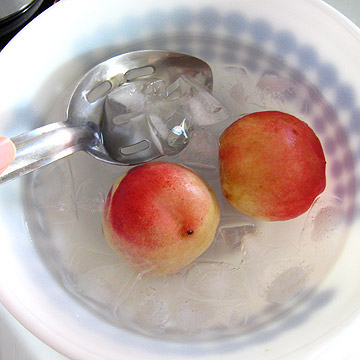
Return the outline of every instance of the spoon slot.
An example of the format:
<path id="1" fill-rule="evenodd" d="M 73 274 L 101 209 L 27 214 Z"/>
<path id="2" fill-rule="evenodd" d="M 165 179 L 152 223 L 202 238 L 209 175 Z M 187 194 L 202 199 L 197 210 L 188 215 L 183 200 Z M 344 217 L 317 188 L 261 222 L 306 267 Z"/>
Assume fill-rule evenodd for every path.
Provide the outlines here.
<path id="1" fill-rule="evenodd" d="M 125 73 L 125 78 L 129 81 L 131 81 L 141 77 L 148 76 L 153 74 L 155 70 L 154 67 L 150 66 L 144 66 L 146 67 L 137 68 L 129 70 Z"/>
<path id="2" fill-rule="evenodd" d="M 104 81 L 98 85 L 93 89 L 89 92 L 88 92 L 86 96 L 87 100 L 91 103 L 95 102 L 95 101 L 104 96 L 111 90 L 112 86 L 111 82 L 109 81 Z"/>
<path id="3" fill-rule="evenodd" d="M 150 146 L 150 145 L 149 141 L 145 140 L 143 140 L 139 142 L 138 143 L 127 146 L 125 146 L 120 149 L 120 153 L 123 155 L 131 155 L 141 151 L 143 151 L 149 148 Z"/>

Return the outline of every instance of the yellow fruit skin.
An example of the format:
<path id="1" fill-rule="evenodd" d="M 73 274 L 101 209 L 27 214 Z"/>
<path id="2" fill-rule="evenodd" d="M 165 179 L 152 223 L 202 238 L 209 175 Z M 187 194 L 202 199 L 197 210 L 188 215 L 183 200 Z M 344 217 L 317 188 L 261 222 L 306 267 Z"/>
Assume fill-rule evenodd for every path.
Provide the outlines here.
<path id="1" fill-rule="evenodd" d="M 160 275 L 176 273 L 204 252 L 213 241 L 220 218 L 219 208 L 214 194 L 204 181 L 193 171 L 181 165 L 168 162 L 154 162 L 134 167 L 116 181 L 109 193 L 103 213 L 103 232 L 111 248 L 139 272 L 143 272 L 149 275 Z"/>
<path id="2" fill-rule="evenodd" d="M 219 171 L 223 194 L 236 209 L 248 215 L 270 221 L 288 220 L 296 217 L 307 211 L 316 197 L 325 190 L 326 182 L 325 170 L 326 162 L 321 143 L 311 128 L 304 122 L 291 115 L 275 111 L 267 111 L 247 115 L 237 120 L 224 131 L 220 138 L 219 159 Z"/>

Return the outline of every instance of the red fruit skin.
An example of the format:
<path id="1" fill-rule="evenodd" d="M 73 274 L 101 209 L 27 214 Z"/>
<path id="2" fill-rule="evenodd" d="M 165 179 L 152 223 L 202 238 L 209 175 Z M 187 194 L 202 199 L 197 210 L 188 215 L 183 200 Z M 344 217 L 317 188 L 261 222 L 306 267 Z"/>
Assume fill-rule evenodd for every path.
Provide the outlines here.
<path id="1" fill-rule="evenodd" d="M 220 218 L 217 202 L 212 192 L 199 176 L 189 169 L 175 163 L 159 162 L 153 162 L 138 166 L 128 171 L 123 177 L 119 178 L 110 191 L 103 212 L 103 230 L 108 243 L 115 252 L 125 258 L 136 270 L 153 275 L 167 274 L 176 272 L 200 255 L 209 247 L 214 237 Z"/>
<path id="2" fill-rule="evenodd" d="M 311 128 L 304 122 L 291 115 L 276 111 L 266 111 L 247 115 L 237 120 L 224 131 L 220 138 L 219 159 L 219 171 L 223 194 L 236 209 L 248 215 L 270 221 L 288 220 L 296 217 L 307 211 L 317 196 L 326 188 L 326 163 L 324 153 L 320 141 Z"/>

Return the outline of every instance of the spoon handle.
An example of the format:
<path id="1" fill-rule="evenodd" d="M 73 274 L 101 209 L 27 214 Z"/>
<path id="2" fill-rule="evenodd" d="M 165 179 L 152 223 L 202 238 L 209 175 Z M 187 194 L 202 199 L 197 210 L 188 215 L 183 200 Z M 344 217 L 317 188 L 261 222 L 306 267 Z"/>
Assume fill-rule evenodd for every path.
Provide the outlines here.
<path id="1" fill-rule="evenodd" d="M 23 134 L 16 136 L 11 139 L 16 147 L 16 155 L 14 160 L 11 164 L 0 176 L 0 185 L 6 182 L 31 172 L 39 168 L 80 150 L 85 150 L 92 141 L 97 141 L 97 134 L 95 130 L 90 124 L 76 125 L 76 126 L 66 122 L 56 122 L 38 128 Z"/>

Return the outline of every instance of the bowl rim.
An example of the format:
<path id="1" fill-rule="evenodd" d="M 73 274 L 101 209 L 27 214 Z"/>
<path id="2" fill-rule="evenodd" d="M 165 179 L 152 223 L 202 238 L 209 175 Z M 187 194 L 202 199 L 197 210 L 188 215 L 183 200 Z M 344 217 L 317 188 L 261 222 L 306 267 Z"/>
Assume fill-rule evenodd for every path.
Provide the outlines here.
<path id="1" fill-rule="evenodd" d="M 71 358 L 76 358 L 97 359 L 96 355 L 92 354 L 85 348 L 58 333 L 55 329 L 51 329 L 46 323 L 40 319 L 28 308 L 24 307 L 24 303 L 9 289 L 2 285 L 0 288 L 0 297 L 5 307 L 32 333 L 56 350 Z M 11 55 L 15 51 L 14 48 L 29 38 L 29 34 L 42 28 L 41 22 L 44 20 L 48 23 L 56 18 L 58 12 L 66 13 L 66 11 L 74 9 L 73 1 L 63 0 L 42 14 L 20 32 L 4 49 L 4 53 L 0 55 L 0 58 Z M 303 6 L 315 7 L 325 16 L 329 16 L 342 27 L 346 30 L 348 36 L 353 37 L 356 41 L 360 41 L 360 32 L 359 28 L 343 15 L 321 0 L 306 0 Z M 310 352 L 324 345 L 325 339 L 328 335 L 333 337 L 342 329 L 351 323 L 352 319 L 350 317 L 342 321 L 338 326 L 307 345 L 302 347 L 301 352 L 306 348 Z M 78 0 L 76 7 L 77 12 L 85 3 L 88 9 L 97 9 L 97 0 Z M 277 0 L 277 3 L 282 2 L 286 4 L 286 0 Z M 115 1 L 108 1 L 109 5 Z M 215 3 L 215 1 L 209 1 L 209 3 Z M 356 311 L 356 318 L 358 315 L 358 311 Z M 294 350 L 295 352 L 301 350 Z"/>

